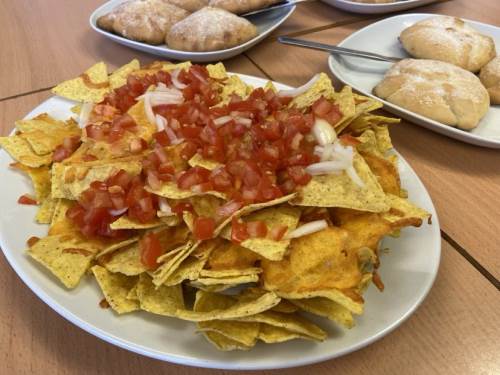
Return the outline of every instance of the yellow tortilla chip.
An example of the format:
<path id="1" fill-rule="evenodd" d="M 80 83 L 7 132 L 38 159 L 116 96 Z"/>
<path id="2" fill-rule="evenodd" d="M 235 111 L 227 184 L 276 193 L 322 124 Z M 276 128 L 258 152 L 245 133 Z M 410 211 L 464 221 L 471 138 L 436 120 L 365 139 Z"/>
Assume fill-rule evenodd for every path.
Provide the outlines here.
<path id="1" fill-rule="evenodd" d="M 293 332 L 283 328 L 261 323 L 260 324 L 260 328 L 258 336 L 258 339 L 268 344 L 280 343 L 288 341 L 299 338 L 304 338 L 306 339 L 310 337 L 306 336 L 303 336 L 295 332 Z"/>
<path id="2" fill-rule="evenodd" d="M 220 350 L 222 351 L 243 350 L 248 350 L 252 348 L 244 345 L 236 341 L 231 339 L 217 332 L 202 332 L 209 342 L 210 342 Z"/>
<path id="3" fill-rule="evenodd" d="M 197 153 L 191 158 L 188 162 L 191 167 L 195 167 L 198 166 L 211 171 L 218 167 L 222 165 L 221 163 L 211 160 L 207 159 L 204 159 L 201 155 Z"/>
<path id="4" fill-rule="evenodd" d="M 379 183 L 385 193 L 391 193 L 389 194 L 399 195 L 401 188 L 400 178 L 398 169 L 396 165 L 383 157 L 371 152 L 361 152 L 361 154 L 375 176 L 376 176 Z"/>
<path id="5" fill-rule="evenodd" d="M 112 309 L 119 314 L 122 314 L 138 310 L 140 304 L 136 301 L 131 299 L 127 299 L 127 295 L 137 282 L 137 277 L 129 277 L 122 274 L 115 274 L 108 271 L 102 267 L 97 265 L 92 267 L 92 271 L 103 293 L 106 300 Z"/>
<path id="6" fill-rule="evenodd" d="M 257 254 L 249 250 L 229 241 L 221 241 L 214 249 L 210 255 L 206 266 L 211 270 L 243 269 L 252 268 L 259 258 Z"/>
<path id="7" fill-rule="evenodd" d="M 4 137 L 0 137 L 0 146 L 15 160 L 29 167 L 36 168 L 46 165 L 52 164 L 52 155 L 49 154 L 45 155 L 37 155 L 33 150 L 29 144 L 24 138 L 19 135 L 13 135 L 15 136 Z"/>
<path id="8" fill-rule="evenodd" d="M 216 286 L 221 287 L 224 285 L 231 287 L 242 284 L 253 283 L 258 282 L 259 278 L 258 274 L 250 274 L 246 275 L 241 275 L 222 277 L 199 277 L 190 284 L 196 286 Z"/>
<path id="9" fill-rule="evenodd" d="M 335 91 L 331 81 L 329 77 L 324 73 L 320 73 L 318 78 L 315 82 L 311 88 L 304 93 L 296 97 L 291 101 L 289 105 L 290 107 L 294 106 L 300 109 L 304 108 L 309 107 L 317 100 L 322 96 L 329 100 L 335 100 Z"/>
<path id="10" fill-rule="evenodd" d="M 42 203 L 37 212 L 35 219 L 37 223 L 42 224 L 49 224 L 52 222 L 52 218 L 55 211 L 56 203 L 57 205 L 57 200 L 52 198 L 48 197 Z"/>
<path id="11" fill-rule="evenodd" d="M 90 187 L 90 184 L 95 181 L 104 181 L 115 173 L 122 169 L 133 176 L 139 175 L 142 169 L 142 164 L 139 157 L 131 157 L 107 161 L 100 160 L 76 164 L 54 163 L 52 167 L 52 198 L 64 198 L 73 200 L 77 200 L 82 192 Z"/>
<path id="12" fill-rule="evenodd" d="M 146 190 L 154 194 L 170 199 L 174 199 L 178 200 L 181 199 L 185 199 L 196 196 L 205 195 L 212 195 L 222 199 L 226 199 L 225 194 L 215 191 L 210 191 L 199 193 L 188 190 L 183 190 L 177 187 L 177 184 L 174 182 L 167 182 L 162 185 L 159 189 L 153 189 L 147 186 Z"/>
<path id="13" fill-rule="evenodd" d="M 115 89 L 122 86 L 127 83 L 127 77 L 133 72 L 141 68 L 138 59 L 134 59 L 127 64 L 117 69 L 109 76 L 109 80 L 111 89 Z"/>
<path id="14" fill-rule="evenodd" d="M 81 76 L 61 83 L 51 90 L 55 94 L 72 100 L 84 102 L 92 102 L 96 103 L 102 101 L 104 97 L 110 90 L 107 69 L 106 65 L 102 62 L 101 62 L 94 65 L 83 73 Z"/>
<path id="15" fill-rule="evenodd" d="M 290 314 L 286 314 L 273 311 L 264 311 L 264 312 L 249 316 L 237 318 L 238 321 L 253 322 L 264 323 L 271 326 L 282 328 L 300 335 L 301 338 L 307 338 L 318 341 L 324 341 L 328 334 L 319 327 L 297 314 L 296 313 Z"/>
<path id="16" fill-rule="evenodd" d="M 227 302 L 219 302 L 222 304 L 226 304 L 227 306 L 223 308 L 218 307 L 209 311 L 198 311 L 178 310 L 177 315 L 180 319 L 199 322 L 217 320 L 231 320 L 257 314 L 267 310 L 279 303 L 280 299 L 275 293 L 271 292 L 265 294 L 253 300 L 241 302 L 238 301 L 232 297 L 216 294 L 212 294 L 199 290 L 196 295 L 196 300 L 208 298 L 217 298 L 217 301 L 227 300 Z"/>
<path id="17" fill-rule="evenodd" d="M 109 271 L 115 273 L 120 273 L 124 275 L 131 276 L 139 275 L 149 269 L 141 262 L 140 251 L 140 246 L 138 242 L 131 243 L 133 244 L 122 247 L 117 250 L 113 251 L 111 259 L 104 264 L 104 267 Z"/>
<path id="18" fill-rule="evenodd" d="M 48 167 L 44 166 L 36 168 L 29 167 L 20 163 L 16 163 L 15 168 L 19 169 L 27 174 L 31 179 L 34 189 L 37 203 L 41 204 L 43 201 L 49 197 L 51 190 L 51 180 L 50 171 Z"/>
<path id="19" fill-rule="evenodd" d="M 393 227 L 400 227 L 412 225 L 418 227 L 421 225 L 423 220 L 430 220 L 431 216 L 428 212 L 416 206 L 409 201 L 396 195 L 391 194 L 387 194 L 387 198 L 391 208 L 388 212 L 381 214 L 382 218 L 390 222 Z"/>
<path id="20" fill-rule="evenodd" d="M 320 297 L 305 299 L 288 300 L 297 306 L 302 310 L 312 313 L 316 315 L 325 317 L 347 328 L 352 328 L 355 323 L 350 311 L 343 306 L 329 299 Z"/>
<path id="21" fill-rule="evenodd" d="M 269 231 L 273 226 L 280 225 L 286 225 L 289 232 L 293 231 L 298 225 L 301 212 L 298 208 L 282 205 L 282 206 L 266 208 L 255 212 L 247 216 L 243 217 L 243 221 L 247 222 L 256 221 L 264 221 Z M 283 257 L 291 241 L 286 239 L 278 241 L 266 238 L 250 238 L 241 242 L 240 246 L 244 247 L 253 251 L 267 259 L 274 260 L 281 260 Z M 231 239 L 231 227 L 227 226 L 220 235 L 224 238 Z"/>
<path id="22" fill-rule="evenodd" d="M 64 199 L 54 199 L 56 200 L 51 224 L 49 228 L 49 235 L 69 234 L 78 232 L 78 228 L 69 220 L 66 218 L 66 214 L 67 210 L 73 206 L 76 202 Z"/>
<path id="23" fill-rule="evenodd" d="M 146 114 L 144 106 L 144 101 L 140 100 L 127 111 L 127 112 L 134 120 L 137 125 L 138 130 L 135 135 L 142 138 L 148 142 L 152 141 L 152 136 L 157 130 L 156 124 L 150 123 Z"/>
<path id="24" fill-rule="evenodd" d="M 142 223 L 136 220 L 130 218 L 124 215 L 115 221 L 110 224 L 110 228 L 114 230 L 125 229 L 147 229 L 156 228 L 164 225 L 164 221 L 162 219 L 158 218 L 153 219 L 151 222 L 146 223 Z"/>
<path id="25" fill-rule="evenodd" d="M 210 64 L 206 65 L 206 67 L 210 77 L 216 79 L 224 79 L 228 77 L 227 72 L 224 66 L 220 61 L 219 63 L 215 64 Z"/>
<path id="26" fill-rule="evenodd" d="M 243 81 L 236 75 L 231 75 L 226 81 L 222 89 L 220 96 L 220 101 L 217 106 L 223 105 L 229 103 L 233 95 L 237 95 L 243 99 L 245 99 L 252 90 L 253 88 L 249 85 L 248 85 Z"/>
<path id="27" fill-rule="evenodd" d="M 175 314 L 178 309 L 184 309 L 184 299 L 181 285 L 171 286 L 163 285 L 157 288 L 154 285 L 150 276 L 144 273 L 139 276 L 139 280 L 136 291 L 140 306 L 141 309 L 155 314 L 166 316 L 175 316 Z"/>
<path id="28" fill-rule="evenodd" d="M 37 155 L 45 155 L 53 152 L 57 146 L 61 145 L 66 137 L 79 136 L 81 135 L 81 130 L 72 118 L 65 122 L 56 120 L 44 113 L 30 120 L 24 120 L 16 121 L 16 129 L 21 132 L 20 137 L 26 140 Z"/>
<path id="29" fill-rule="evenodd" d="M 389 209 L 383 190 L 377 180 L 364 160 L 359 154 L 355 153 L 354 158 L 353 165 L 358 175 L 364 183 L 363 188 L 354 183 L 345 172 L 339 175 L 334 174 L 314 176 L 310 182 L 300 190 L 299 196 L 291 203 L 302 206 L 327 207 L 342 207 L 365 211 L 376 212 L 383 212 Z"/>
<path id="30" fill-rule="evenodd" d="M 77 286 L 80 280 L 90 266 L 92 260 L 99 249 L 95 244 L 70 235 L 57 235 L 43 238 L 38 241 L 28 250 L 28 254 L 34 259 L 40 263 L 59 279 L 67 288 L 73 288 Z"/>
<path id="31" fill-rule="evenodd" d="M 355 115 L 356 109 L 354 97 L 352 92 L 352 88 L 348 86 L 344 86 L 340 92 L 335 94 L 334 103 L 338 106 L 342 116 L 341 120 L 334 124 L 335 129 L 337 133 L 340 133 L 343 128 L 345 128 L 354 117 Z"/>
<path id="32" fill-rule="evenodd" d="M 238 276 L 251 275 L 260 274 L 262 271 L 262 269 L 257 267 L 249 267 L 251 268 L 239 269 L 231 269 L 215 270 L 211 270 L 203 269 L 200 273 L 200 277 L 213 278 L 221 278 Z"/>
<path id="33" fill-rule="evenodd" d="M 135 243 L 140 239 L 136 236 L 125 240 L 114 243 L 106 247 L 99 252 L 96 256 L 96 258 L 98 258 L 111 253 L 124 247 Z"/>
<path id="34" fill-rule="evenodd" d="M 207 248 L 199 247 L 193 252 L 198 256 L 191 255 L 183 261 L 180 265 L 168 278 L 164 283 L 164 285 L 170 286 L 179 284 L 186 280 L 196 280 L 207 261 L 209 256 L 213 249 L 212 247 Z M 196 251 L 202 249 L 202 251 L 198 253 Z"/>

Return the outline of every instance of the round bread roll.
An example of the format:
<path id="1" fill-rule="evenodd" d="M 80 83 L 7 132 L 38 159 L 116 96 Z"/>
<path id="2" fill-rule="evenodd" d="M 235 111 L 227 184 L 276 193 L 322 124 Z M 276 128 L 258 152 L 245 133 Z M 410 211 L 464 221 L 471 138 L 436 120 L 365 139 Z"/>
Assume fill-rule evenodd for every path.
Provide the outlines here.
<path id="1" fill-rule="evenodd" d="M 166 41 L 169 48 L 186 51 L 192 51 L 199 52 L 220 50 L 230 48 L 243 43 L 251 39 L 257 35 L 257 30 L 255 26 L 244 18 L 235 15 L 222 9 L 206 7 L 189 16 L 172 27 L 167 37 Z"/>
<path id="2" fill-rule="evenodd" d="M 281 0 L 210 0 L 209 6 L 223 9 L 235 14 L 241 14 L 264 8 L 283 1 Z"/>
<path id="3" fill-rule="evenodd" d="M 374 89 L 374 94 L 379 97 L 406 109 L 442 123 L 466 130 L 474 129 L 489 109 L 489 94 L 476 76 L 470 72 L 451 64 L 433 60 L 425 60 L 405 59 L 393 65 L 385 75 L 383 79 Z"/>
<path id="4" fill-rule="evenodd" d="M 500 104 L 500 55 L 492 60 L 486 65 L 482 68 L 479 76 L 481 81 L 488 91 L 490 98 L 491 104 Z"/>
<path id="5" fill-rule="evenodd" d="M 447 62 L 461 67 L 472 72 L 477 72 L 496 55 L 493 39 L 480 33 L 468 25 L 462 20 L 458 18 L 446 16 L 438 16 L 423 20 L 403 30 L 400 36 L 400 41 L 407 52 L 412 56 L 417 58 L 438 60 Z"/>
<path id="6" fill-rule="evenodd" d="M 172 26 L 188 16 L 189 12 L 170 3 L 166 0 L 138 0 L 129 2 L 123 6 L 119 7 L 112 13 L 115 13 L 113 24 L 113 30 L 126 38 L 151 44 L 163 44 L 167 34 Z"/>
<path id="7" fill-rule="evenodd" d="M 397 0 L 348 0 L 350 1 L 358 3 L 369 3 L 374 4 L 389 3 L 393 3 Z"/>
<path id="8" fill-rule="evenodd" d="M 168 0 L 168 2 L 192 13 L 208 5 L 209 0 Z"/>

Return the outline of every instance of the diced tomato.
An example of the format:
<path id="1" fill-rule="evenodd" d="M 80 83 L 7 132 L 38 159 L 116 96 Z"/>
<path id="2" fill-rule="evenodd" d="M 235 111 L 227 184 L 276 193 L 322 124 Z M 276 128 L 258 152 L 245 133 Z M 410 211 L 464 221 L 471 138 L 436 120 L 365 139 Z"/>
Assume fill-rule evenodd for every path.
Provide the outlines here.
<path id="1" fill-rule="evenodd" d="M 312 178 L 312 176 L 308 174 L 302 166 L 292 166 L 287 168 L 288 175 L 289 175 L 296 185 L 306 185 Z"/>
<path id="2" fill-rule="evenodd" d="M 348 145 L 352 146 L 356 146 L 360 144 L 362 142 L 349 134 L 344 134 L 340 136 L 339 139 L 344 145 L 348 146 Z"/>
<path id="3" fill-rule="evenodd" d="M 225 169 L 221 168 L 216 168 L 210 173 L 209 180 L 212 184 L 215 190 L 223 192 L 228 190 L 232 185 L 232 179 Z"/>
<path id="4" fill-rule="evenodd" d="M 266 223 L 264 221 L 258 220 L 260 221 L 250 221 L 246 223 L 247 227 L 247 231 L 250 238 L 261 238 L 266 237 L 268 231 Z"/>
<path id="5" fill-rule="evenodd" d="M 40 239 L 39 237 L 33 236 L 31 237 L 27 240 L 27 244 L 30 248 L 37 243 Z"/>
<path id="6" fill-rule="evenodd" d="M 85 130 L 87 137 L 91 138 L 98 141 L 104 140 L 107 134 L 106 135 L 105 127 L 102 125 L 98 125 L 90 124 L 85 127 Z"/>
<path id="7" fill-rule="evenodd" d="M 212 238 L 214 233 L 215 225 L 215 220 L 212 218 L 201 217 L 197 217 L 194 221 L 194 225 L 193 232 L 194 235 L 197 240 L 206 240 Z"/>
<path id="8" fill-rule="evenodd" d="M 194 167 L 186 171 L 178 177 L 177 181 L 177 185 L 180 189 L 189 190 L 192 186 L 200 184 L 208 181 L 209 176 L 210 172 L 203 168 L 198 167 Z"/>
<path id="9" fill-rule="evenodd" d="M 195 155 L 198 148 L 198 145 L 197 147 L 196 143 L 188 141 L 189 142 L 185 142 L 181 151 L 181 155 L 182 159 L 187 160 L 188 160 Z"/>
<path id="10" fill-rule="evenodd" d="M 312 112 L 316 115 L 320 117 L 323 117 L 332 110 L 332 108 L 333 104 L 328 101 L 325 97 L 321 96 L 312 106 Z"/>
<path id="11" fill-rule="evenodd" d="M 55 149 L 52 156 L 52 160 L 55 162 L 60 162 L 69 157 L 71 154 L 70 150 L 69 150 L 65 148 L 61 145 L 60 145 L 55 148 Z"/>
<path id="12" fill-rule="evenodd" d="M 183 215 L 181 214 L 185 211 L 192 212 L 194 211 L 193 206 L 189 203 L 185 202 L 181 202 L 172 207 L 172 212 L 176 213 L 178 215 Z"/>
<path id="13" fill-rule="evenodd" d="M 216 211 L 216 215 L 220 217 L 228 217 L 238 210 L 243 206 L 243 202 L 234 200 L 231 200 L 218 208 Z"/>
<path id="14" fill-rule="evenodd" d="M 149 232 L 141 239 L 139 243 L 140 249 L 140 255 L 141 263 L 151 270 L 155 270 L 158 266 L 157 260 L 163 253 L 162 247 L 158 237 L 154 232 Z"/>
<path id="15" fill-rule="evenodd" d="M 249 235 L 247 229 L 246 223 L 242 222 L 240 222 L 237 218 L 233 218 L 231 228 L 231 241 L 239 244 L 240 243 L 245 240 L 249 238 Z"/>
<path id="16" fill-rule="evenodd" d="M 288 230 L 288 227 L 285 225 L 274 225 L 269 232 L 268 237 L 273 240 L 278 241 L 280 241 Z"/>
<path id="17" fill-rule="evenodd" d="M 164 130 L 163 130 L 153 134 L 153 138 L 154 138 L 156 142 L 162 146 L 166 146 L 170 145 L 170 139 L 167 134 Z"/>
<path id="18" fill-rule="evenodd" d="M 85 154 L 85 156 L 84 154 L 82 158 L 83 160 L 84 161 L 93 161 L 97 160 L 97 157 L 93 155 L 89 154 Z"/>
<path id="19" fill-rule="evenodd" d="M 30 196 L 26 194 L 23 195 L 19 197 L 17 202 L 20 204 L 27 205 L 36 205 L 37 203 L 37 201 L 33 198 Z"/>

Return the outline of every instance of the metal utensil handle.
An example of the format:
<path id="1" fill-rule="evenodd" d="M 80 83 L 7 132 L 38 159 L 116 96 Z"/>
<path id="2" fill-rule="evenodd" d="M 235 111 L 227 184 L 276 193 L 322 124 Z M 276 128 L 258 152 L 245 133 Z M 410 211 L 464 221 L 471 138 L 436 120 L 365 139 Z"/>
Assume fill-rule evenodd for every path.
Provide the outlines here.
<path id="1" fill-rule="evenodd" d="M 278 9 L 293 6 L 295 5 L 304 2 L 313 1 L 315 0 L 290 0 L 284 4 L 280 4 L 257 10 L 245 13 L 240 15 L 241 17 L 245 17 L 253 15 L 258 14 L 276 9 Z"/>
<path id="2" fill-rule="evenodd" d="M 316 42 L 286 37 L 279 37 L 278 40 L 280 43 L 298 46 L 313 49 L 326 51 L 330 52 L 334 54 L 339 54 L 360 57 L 380 61 L 397 62 L 401 60 L 401 58 L 391 57 L 381 55 L 369 52 L 355 50 L 342 47 L 339 47 Z"/>

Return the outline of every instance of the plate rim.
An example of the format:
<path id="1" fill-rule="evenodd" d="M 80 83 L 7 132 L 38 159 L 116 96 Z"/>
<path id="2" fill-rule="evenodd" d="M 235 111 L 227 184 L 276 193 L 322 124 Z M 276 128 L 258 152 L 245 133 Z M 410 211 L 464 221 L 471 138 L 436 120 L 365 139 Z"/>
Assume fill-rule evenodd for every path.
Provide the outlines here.
<path id="1" fill-rule="evenodd" d="M 396 12 L 434 3 L 438 0 L 412 0 L 398 1 L 391 3 L 383 3 L 379 4 L 371 3 L 360 3 L 348 0 L 320 0 L 325 3 L 343 10 L 356 13 L 367 14 L 378 14 Z"/>
<path id="2" fill-rule="evenodd" d="M 441 123 L 421 115 L 389 102 L 376 96 L 370 92 L 359 88 L 354 85 L 342 74 L 335 68 L 341 65 L 339 61 L 340 57 L 329 54 L 328 59 L 328 65 L 332 74 L 344 84 L 352 87 L 364 95 L 371 97 L 383 103 L 385 109 L 389 111 L 394 110 L 400 112 L 395 115 L 404 117 L 406 116 L 412 119 L 416 125 L 421 126 L 433 131 L 457 140 L 477 146 L 495 149 L 500 148 L 500 139 L 497 140 L 478 135 L 450 126 Z M 430 13 L 409 13 L 407 14 L 397 15 L 380 20 L 370 24 L 352 33 L 336 45 L 341 47 L 357 37 L 361 34 L 367 33 L 371 28 L 395 19 L 414 18 L 422 19 L 425 17 L 441 15 Z M 462 18 L 465 21 L 472 24 L 496 28 L 500 33 L 500 28 L 490 24 Z M 426 125 L 421 124 L 426 123 Z"/>
<path id="3" fill-rule="evenodd" d="M 93 11 L 89 18 L 89 25 L 94 31 L 107 38 L 113 41 L 134 49 L 143 51 L 152 54 L 170 57 L 180 60 L 185 59 L 195 61 L 201 61 L 202 58 L 205 61 L 221 59 L 220 55 L 225 55 L 224 59 L 236 56 L 257 44 L 264 39 L 290 17 L 296 9 L 296 5 L 290 6 L 287 12 L 274 24 L 262 34 L 258 34 L 253 38 L 246 42 L 233 47 L 221 50 L 202 52 L 194 52 L 171 49 L 164 44 L 160 45 L 153 45 L 129 39 L 99 28 L 97 25 L 98 14 L 113 3 L 119 4 L 127 0 L 108 0 Z"/>
<path id="4" fill-rule="evenodd" d="M 16 274 L 31 291 L 54 311 L 71 323 L 88 333 L 108 343 L 118 347 L 141 355 L 170 363 L 195 367 L 228 370 L 269 370 L 299 367 L 322 362 L 343 356 L 370 345 L 395 330 L 412 315 L 427 297 L 435 282 L 441 262 L 442 244 L 440 234 L 440 225 L 435 206 L 429 193 L 420 178 L 410 165 L 395 149 L 396 154 L 409 170 L 415 179 L 419 191 L 428 196 L 431 208 L 433 232 L 437 232 L 436 263 L 432 270 L 428 270 L 431 275 L 428 284 L 422 291 L 419 297 L 400 318 L 392 322 L 370 337 L 333 354 L 327 353 L 283 363 L 278 361 L 272 364 L 242 365 L 236 362 L 222 362 L 218 360 L 208 361 L 204 359 L 176 354 L 168 354 L 130 341 L 108 332 L 80 318 L 71 311 L 58 302 L 34 282 L 29 281 L 29 272 L 23 270 L 22 266 L 18 265 L 13 255 L 13 251 L 7 250 L 4 232 L 0 232 L 0 248 L 8 262 Z M 270 80 L 250 75 L 236 73 L 241 79 L 256 82 L 263 85 Z M 54 95 L 36 105 L 24 118 L 30 117 L 31 113 L 46 102 L 58 96 Z M 272 82 L 286 89 L 292 87 L 273 81 Z M 6 151 L 1 148 L 0 153 L 4 153 L 10 158 Z"/>

